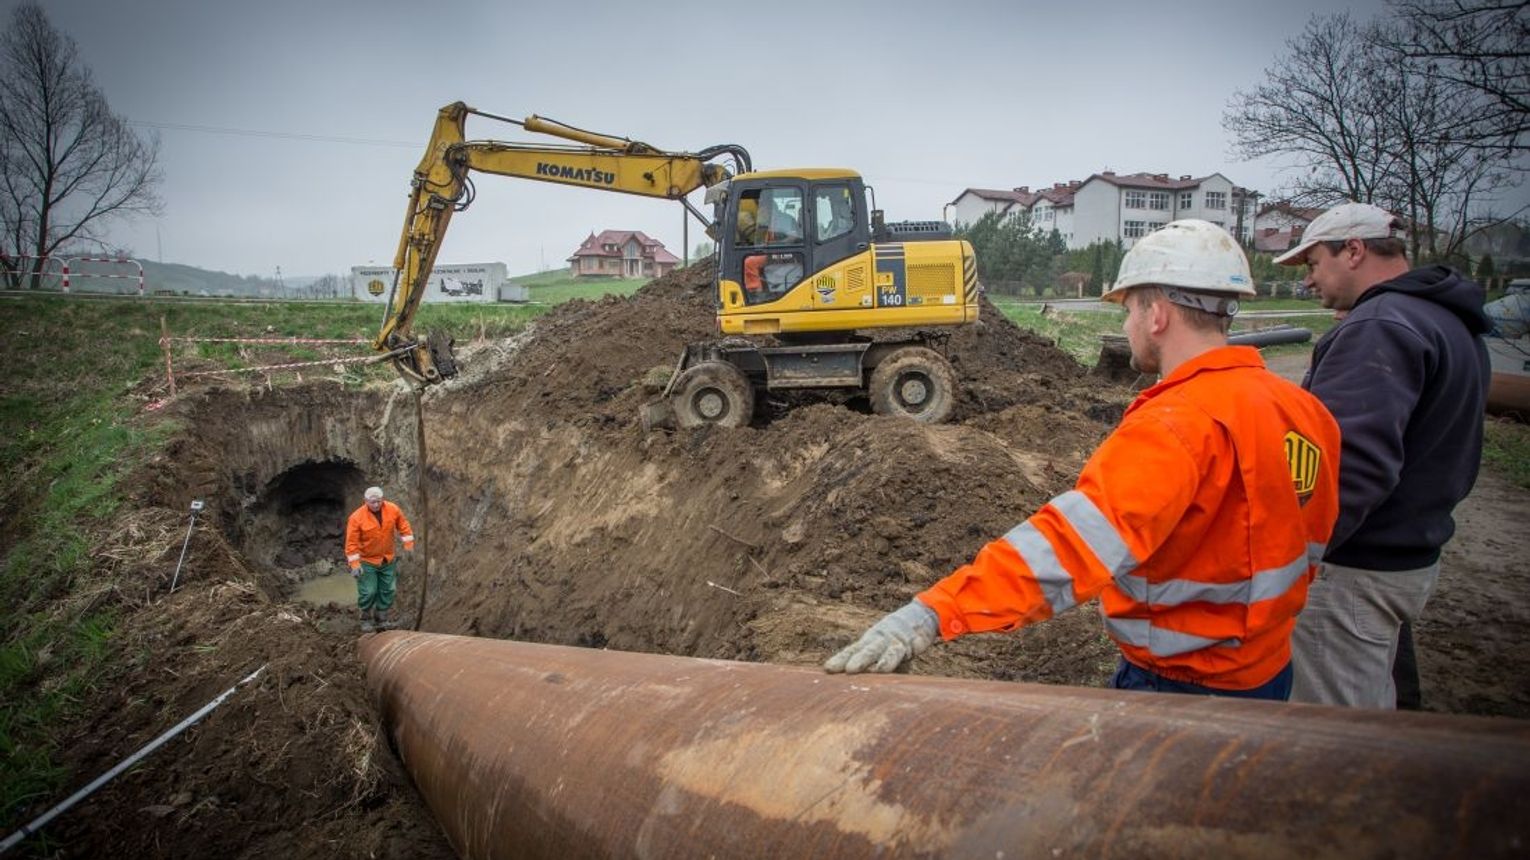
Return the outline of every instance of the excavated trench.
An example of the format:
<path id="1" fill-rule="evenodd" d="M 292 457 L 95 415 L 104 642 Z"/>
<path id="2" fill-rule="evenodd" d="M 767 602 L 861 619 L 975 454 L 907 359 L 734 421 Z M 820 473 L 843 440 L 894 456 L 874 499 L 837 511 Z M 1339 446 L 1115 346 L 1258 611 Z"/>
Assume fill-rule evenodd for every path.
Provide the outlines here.
<path id="1" fill-rule="evenodd" d="M 1090 377 L 1051 343 L 1018 329 L 988 305 L 982 323 L 953 336 L 947 348 L 963 387 L 952 424 L 933 427 L 872 415 L 822 397 L 770 403 L 747 429 L 644 434 L 636 422 L 644 374 L 712 330 L 705 266 L 670 275 L 631 298 L 569 303 L 545 318 L 526 336 L 463 354 L 467 374 L 426 394 L 431 580 L 424 630 L 596 647 L 775 662 L 815 662 L 867 623 L 907 600 L 1070 484 L 1085 456 L 1119 415 L 1130 392 Z M 369 484 L 379 484 L 417 520 L 413 399 L 400 384 L 360 394 L 317 385 L 266 392 L 209 391 L 201 395 L 189 483 L 209 484 L 220 528 L 271 598 L 291 599 L 300 584 L 341 572 L 343 520 Z M 1014 637 L 974 638 L 923 664 L 924 672 L 1088 684 L 1103 678 L 1113 654 L 1089 611 Z M 412 613 L 424 571 L 421 558 L 404 556 L 398 605 Z M 350 592 L 343 581 L 325 594 L 342 605 Z"/>
<path id="2" fill-rule="evenodd" d="M 1130 399 L 1129 390 L 1092 378 L 1049 342 L 1015 328 L 993 308 L 945 344 L 962 391 L 950 424 L 931 426 L 865 413 L 831 398 L 768 399 L 751 427 L 644 433 L 637 419 L 649 370 L 671 366 L 683 343 L 712 335 L 711 269 L 699 265 L 654 282 L 631 298 L 565 304 L 514 340 L 461 350 L 464 374 L 424 395 L 429 516 L 419 506 L 414 396 L 398 382 L 355 392 L 325 382 L 271 389 L 209 388 L 187 392 L 162 413 L 184 428 L 144 474 L 142 509 L 161 522 L 165 554 L 142 569 L 150 584 L 174 563 L 188 498 L 207 501 L 178 591 L 130 618 L 118 634 L 125 650 L 149 660 L 108 687 L 69 759 L 75 773 L 98 774 L 259 666 L 266 679 L 233 697 L 172 754 L 120 778 L 96 800 L 109 815 L 74 817 L 58 830 L 74 856 L 446 857 L 451 852 L 383 736 L 356 657 L 356 619 L 348 580 L 317 606 L 298 601 L 299 590 L 336 573 L 343 561 L 342 524 L 368 485 L 379 484 L 426 533 L 423 553 L 402 556 L 397 608 L 412 626 L 431 558 L 422 630 L 569 645 L 794 664 L 816 664 L 1066 488 Z M 921 656 L 913 672 L 1099 686 L 1113 667 L 1116 652 L 1087 608 L 1012 635 L 965 637 Z"/>

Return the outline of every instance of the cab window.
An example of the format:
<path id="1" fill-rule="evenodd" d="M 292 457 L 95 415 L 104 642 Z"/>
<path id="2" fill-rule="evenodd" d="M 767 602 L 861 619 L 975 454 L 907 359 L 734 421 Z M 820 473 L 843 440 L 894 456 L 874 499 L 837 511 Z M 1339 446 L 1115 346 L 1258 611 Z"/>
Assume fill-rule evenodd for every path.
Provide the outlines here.
<path id="1" fill-rule="evenodd" d="M 820 186 L 815 192 L 815 241 L 824 242 L 846 235 L 853 228 L 854 218 L 850 189 L 847 185 Z"/>

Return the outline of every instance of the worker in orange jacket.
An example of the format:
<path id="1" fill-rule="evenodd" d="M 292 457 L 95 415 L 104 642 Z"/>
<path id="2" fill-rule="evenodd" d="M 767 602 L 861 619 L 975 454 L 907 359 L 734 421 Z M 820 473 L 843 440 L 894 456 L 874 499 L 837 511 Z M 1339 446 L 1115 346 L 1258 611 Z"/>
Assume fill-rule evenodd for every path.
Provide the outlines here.
<path id="1" fill-rule="evenodd" d="M 1056 498 L 960 568 L 878 623 L 825 664 L 829 672 L 891 671 L 936 641 L 974 632 L 1010 630 L 1041 621 L 1098 595 L 1106 630 L 1122 651 L 1112 687 L 1287 700 L 1291 687 L 1291 632 L 1337 516 L 1337 475 L 1340 439 L 1337 423 L 1316 397 L 1267 371 L 1255 348 L 1227 346 L 1225 334 L 1240 297 L 1254 294 L 1246 256 L 1225 230 L 1202 220 L 1178 220 L 1138 241 L 1123 259 L 1119 278 L 1104 299 L 1124 304 L 1133 367 L 1162 377 L 1130 405 L 1116 430 L 1091 457 L 1073 490 Z"/>
<path id="2" fill-rule="evenodd" d="M 396 542 L 401 539 L 405 551 L 412 551 L 414 542 L 412 527 L 398 505 L 384 500 L 382 488 L 374 486 L 364 492 L 364 504 L 350 515 L 346 527 L 345 552 L 352 575 L 356 578 L 362 631 L 369 632 L 378 628 L 388 629 L 395 626 L 390 614 L 396 591 L 397 562 L 395 550 Z"/>

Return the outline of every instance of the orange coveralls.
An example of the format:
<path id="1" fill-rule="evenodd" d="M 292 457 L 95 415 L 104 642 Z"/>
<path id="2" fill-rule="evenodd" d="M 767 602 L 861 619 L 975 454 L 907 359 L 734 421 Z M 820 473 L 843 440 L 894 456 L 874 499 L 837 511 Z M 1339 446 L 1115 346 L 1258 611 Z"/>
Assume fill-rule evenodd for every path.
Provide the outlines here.
<path id="1" fill-rule="evenodd" d="M 364 504 L 350 515 L 346 526 L 345 550 L 349 567 L 354 571 L 363 563 L 378 566 L 393 558 L 396 535 L 402 538 L 405 550 L 412 551 L 414 540 L 411 527 L 398 505 L 384 499 L 380 508 L 381 521 Z"/>
<path id="2" fill-rule="evenodd" d="M 1290 635 L 1338 513 L 1337 479 L 1340 436 L 1336 421 L 1313 395 L 1269 372 L 1253 347 L 1222 347 L 1196 357 L 1141 394 L 1126 411 L 1118 428 L 1091 457 L 1076 485 L 917 598 L 937 613 L 943 639 L 973 632 L 1014 629 L 1044 619 L 1098 595 L 1105 626 L 1129 662 L 1166 678 L 1225 690 L 1249 690 L 1268 682 L 1291 661 Z"/>

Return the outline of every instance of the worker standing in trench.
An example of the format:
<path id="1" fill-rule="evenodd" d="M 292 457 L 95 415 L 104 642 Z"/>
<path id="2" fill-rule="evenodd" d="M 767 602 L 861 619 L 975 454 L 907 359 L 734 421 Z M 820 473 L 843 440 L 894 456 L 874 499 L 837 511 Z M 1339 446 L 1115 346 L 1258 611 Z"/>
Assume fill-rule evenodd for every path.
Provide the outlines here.
<path id="1" fill-rule="evenodd" d="M 1291 632 L 1338 513 L 1339 429 L 1318 398 L 1266 370 L 1256 349 L 1226 345 L 1226 332 L 1240 297 L 1254 295 L 1247 257 L 1226 231 L 1208 222 L 1186 218 L 1138 240 L 1122 261 L 1119 277 L 1103 299 L 1124 304 L 1133 368 L 1162 378 L 1140 394 L 1086 465 L 1074 489 L 1051 500 L 1025 522 L 983 548 L 973 560 L 877 623 L 824 665 L 829 672 L 890 672 L 937 641 L 975 632 L 1016 630 L 1099 596 L 1106 629 L 1122 651 L 1111 687 L 1284 700 L 1291 696 Z"/>
<path id="2" fill-rule="evenodd" d="M 384 500 L 382 488 L 373 485 L 364 492 L 364 504 L 350 515 L 346 526 L 345 552 L 351 572 L 357 583 L 361 631 L 370 632 L 378 628 L 390 629 L 396 626 L 390 614 L 396 592 L 397 567 L 396 544 L 400 538 L 406 551 L 413 551 L 414 539 L 412 527 L 397 504 Z"/>

